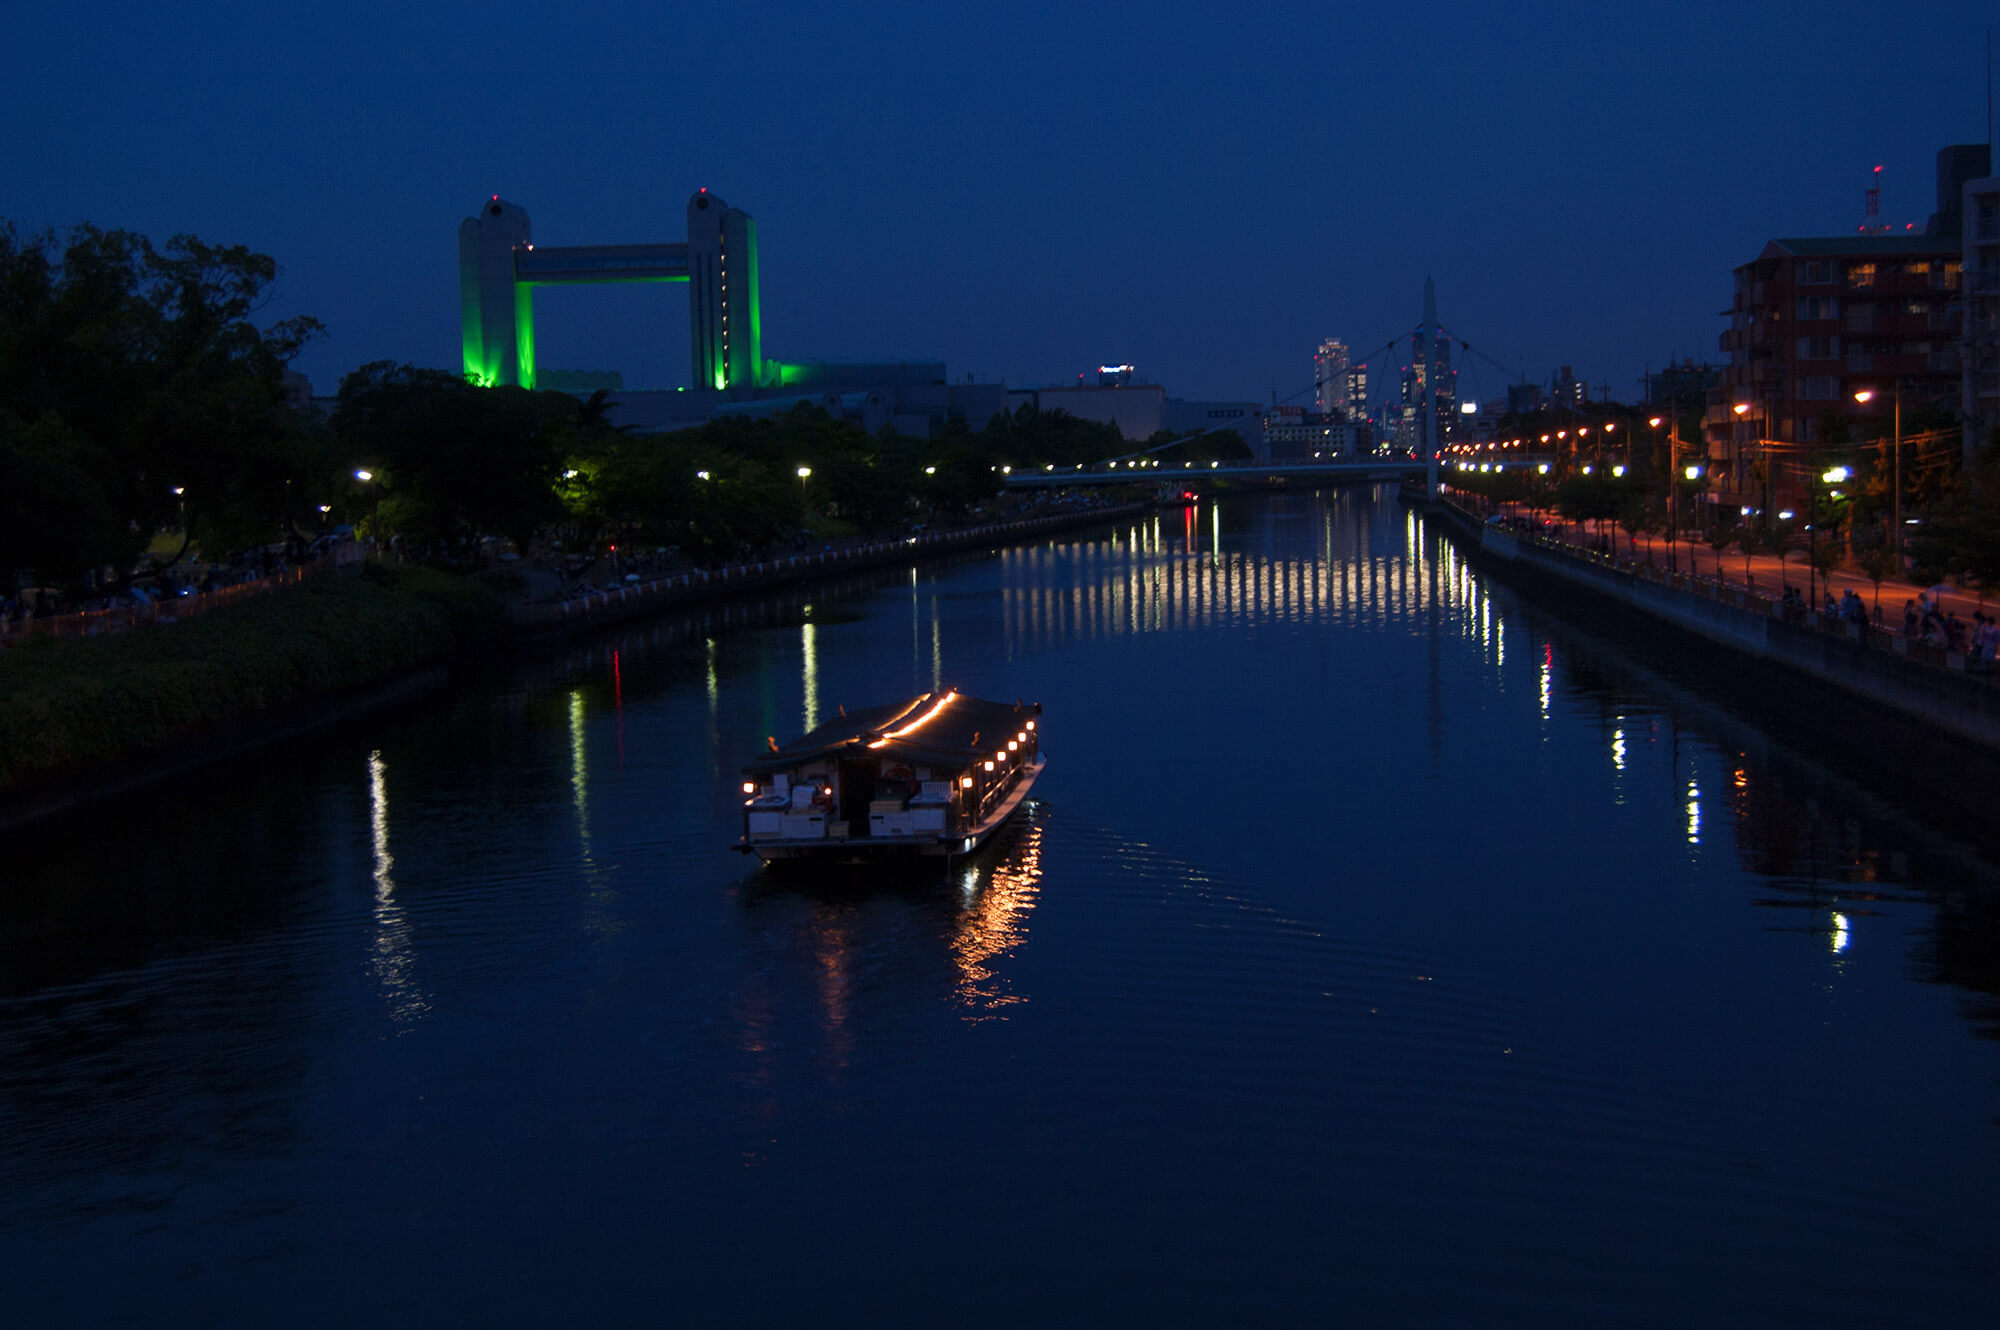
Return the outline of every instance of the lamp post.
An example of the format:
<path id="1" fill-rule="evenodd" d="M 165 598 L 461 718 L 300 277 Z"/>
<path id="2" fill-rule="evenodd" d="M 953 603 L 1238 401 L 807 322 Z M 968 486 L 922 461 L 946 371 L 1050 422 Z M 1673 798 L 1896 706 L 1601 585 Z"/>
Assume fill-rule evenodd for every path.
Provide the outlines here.
<path id="1" fill-rule="evenodd" d="M 801 481 L 802 501 L 802 512 L 809 514 L 810 509 L 809 498 L 809 478 L 812 473 L 811 467 L 802 465 L 796 468 L 796 474 Z"/>
<path id="2" fill-rule="evenodd" d="M 1763 478 L 1760 514 L 1764 524 L 1768 529 L 1772 483 L 1768 447 L 1764 435 L 1769 425 L 1767 409 L 1759 423 L 1758 442 L 1759 459 L 1763 464 Z M 1741 421 L 1752 410 L 1750 402 L 1739 402 L 1732 407 L 1733 412 Z"/>
<path id="3" fill-rule="evenodd" d="M 1900 515 L 1901 486 L 1900 481 L 1900 376 L 1892 385 L 1892 445 L 1893 467 L 1892 498 L 1892 531 L 1891 546 L 1900 557 L 1903 547 L 1903 527 Z M 1873 389 L 1862 389 L 1853 394 L 1854 400 L 1865 405 L 1874 399 L 1877 394 Z"/>
<path id="4" fill-rule="evenodd" d="M 1677 470 L 1677 423 L 1670 433 L 1670 446 L 1669 465 L 1666 471 L 1667 487 L 1667 537 L 1670 575 L 1677 574 L 1677 493 L 1678 487 Z M 1649 428 L 1657 430 L 1662 422 L 1662 417 L 1654 416 L 1647 421 Z"/>
<path id="5" fill-rule="evenodd" d="M 1732 451 L 1737 470 L 1736 479 L 1738 492 L 1747 496 L 1748 493 L 1744 446 L 1740 438 L 1732 441 Z M 1749 402 L 1739 402 L 1732 405 L 1731 409 L 1740 424 L 1750 409 Z"/>
<path id="6" fill-rule="evenodd" d="M 1812 608 L 1817 609 L 1817 588 L 1816 584 L 1817 566 L 1818 507 L 1821 490 L 1845 482 L 1850 474 L 1849 467 L 1836 466 L 1827 470 L 1819 477 L 1820 485 L 1813 487 L 1810 496 L 1809 530 L 1811 534 L 1809 550 L 1809 599 Z M 1831 496 L 1838 499 L 1840 491 L 1831 489 Z"/>

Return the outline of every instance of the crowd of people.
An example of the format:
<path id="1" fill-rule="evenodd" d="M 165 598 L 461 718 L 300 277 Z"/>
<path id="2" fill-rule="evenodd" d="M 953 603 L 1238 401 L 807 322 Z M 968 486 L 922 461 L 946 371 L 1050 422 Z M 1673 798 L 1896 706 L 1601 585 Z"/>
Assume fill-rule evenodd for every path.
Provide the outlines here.
<path id="1" fill-rule="evenodd" d="M 1837 599 L 1829 587 L 1820 611 L 1823 617 L 1855 624 L 1866 624 L 1870 617 L 1866 602 L 1852 588 L 1846 589 Z M 1787 584 L 1781 596 L 1781 603 L 1789 620 L 1802 621 L 1807 605 L 1805 594 L 1796 586 Z"/>
<path id="2" fill-rule="evenodd" d="M 1946 651 L 1964 654 L 1970 667 L 1991 668 L 2000 649 L 2000 618 L 1975 609 L 1970 622 L 1960 619 L 1955 610 L 1944 610 L 1936 596 L 1923 596 L 1905 601 L 1902 630 L 1906 638 L 1923 641 Z"/>

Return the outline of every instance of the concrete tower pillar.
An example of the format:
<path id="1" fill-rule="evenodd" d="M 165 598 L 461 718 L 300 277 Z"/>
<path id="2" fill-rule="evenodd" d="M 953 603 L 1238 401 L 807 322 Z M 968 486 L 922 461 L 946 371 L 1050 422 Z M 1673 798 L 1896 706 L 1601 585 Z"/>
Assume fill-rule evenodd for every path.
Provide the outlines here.
<path id="1" fill-rule="evenodd" d="M 703 188 L 690 198 L 687 208 L 687 233 L 689 284 L 690 339 L 693 386 L 697 390 L 718 390 L 727 386 L 722 275 L 724 218 L 728 205 Z"/>
<path id="2" fill-rule="evenodd" d="M 751 214 L 728 206 L 720 197 L 703 189 L 690 198 L 687 211 L 690 327 L 693 384 L 698 390 L 763 386 L 765 373 L 761 352 L 761 321 L 756 226 Z"/>
<path id="3" fill-rule="evenodd" d="M 516 281 L 514 252 L 531 244 L 530 220 L 525 210 L 494 195 L 482 205 L 477 216 L 462 221 L 459 233 L 463 368 L 469 381 L 487 386 L 510 385 L 534 387 L 534 356 L 531 288 Z"/>

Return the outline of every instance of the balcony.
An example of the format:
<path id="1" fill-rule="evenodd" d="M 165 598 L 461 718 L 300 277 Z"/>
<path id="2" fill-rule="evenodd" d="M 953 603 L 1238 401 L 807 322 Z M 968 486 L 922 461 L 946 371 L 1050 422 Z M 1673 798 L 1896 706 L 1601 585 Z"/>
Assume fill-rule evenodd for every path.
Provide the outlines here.
<path id="1" fill-rule="evenodd" d="M 1972 238 L 1975 242 L 1985 242 L 2000 241 L 2000 215 L 1977 218 L 1974 223 Z"/>
<path id="2" fill-rule="evenodd" d="M 1932 351 L 1928 362 L 1930 371 L 1937 373 L 1956 373 L 1960 371 L 1960 357 L 1956 351 Z"/>

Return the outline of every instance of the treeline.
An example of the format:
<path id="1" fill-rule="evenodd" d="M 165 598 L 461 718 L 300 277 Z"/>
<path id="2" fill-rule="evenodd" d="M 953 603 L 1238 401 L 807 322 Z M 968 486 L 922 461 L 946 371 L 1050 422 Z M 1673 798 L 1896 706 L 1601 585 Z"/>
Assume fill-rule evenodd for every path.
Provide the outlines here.
<path id="1" fill-rule="evenodd" d="M 636 437 L 612 427 L 609 398 L 471 386 L 458 375 L 381 361 L 346 376 L 330 415 L 301 400 L 286 367 L 323 329 L 310 317 L 257 323 L 279 269 L 270 256 L 178 235 L 159 247 L 136 233 L 95 229 L 27 235 L 0 221 L 0 577 L 64 589 L 126 579 L 150 548 L 168 565 L 194 551 L 211 560 L 280 541 L 304 543 L 345 527 L 449 563 L 472 557 L 484 536 L 505 536 L 521 548 L 559 529 L 571 549 L 627 539 L 716 559 L 811 530 L 874 533 L 930 517 L 957 517 L 997 494 L 1007 468 L 1079 465 L 1135 451 L 1113 427 L 1030 407 L 1002 414 L 977 433 L 950 419 L 933 440 L 871 433 L 810 406 L 767 418 L 729 416 L 673 435 Z M 1195 458 L 1247 453 L 1234 434 L 1211 434 L 1180 446 Z"/>

